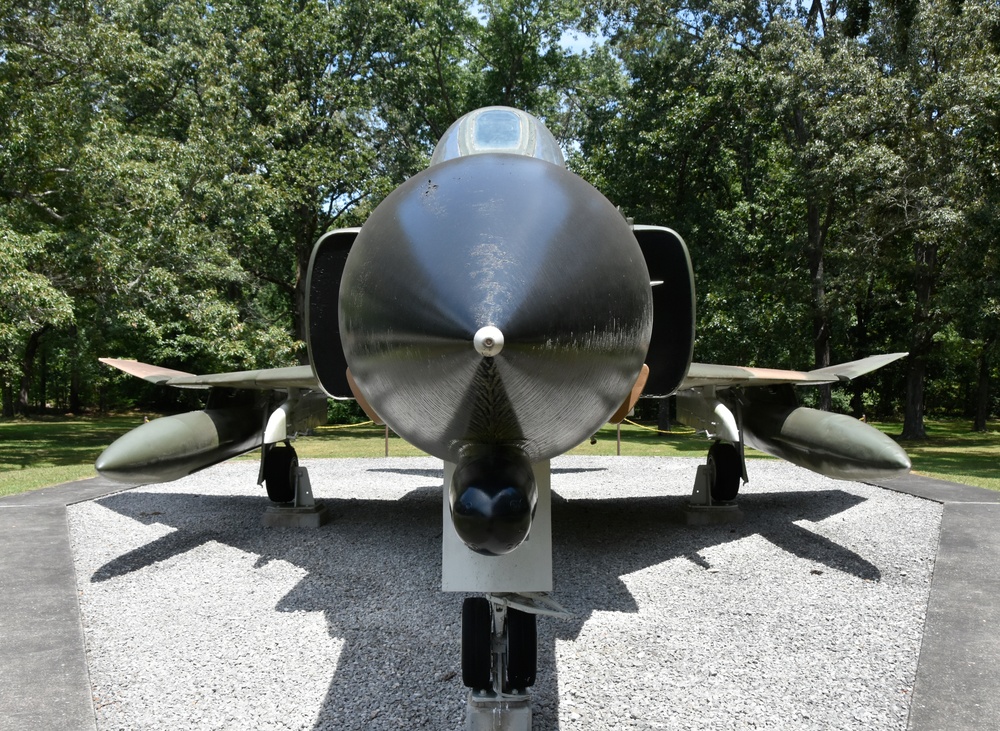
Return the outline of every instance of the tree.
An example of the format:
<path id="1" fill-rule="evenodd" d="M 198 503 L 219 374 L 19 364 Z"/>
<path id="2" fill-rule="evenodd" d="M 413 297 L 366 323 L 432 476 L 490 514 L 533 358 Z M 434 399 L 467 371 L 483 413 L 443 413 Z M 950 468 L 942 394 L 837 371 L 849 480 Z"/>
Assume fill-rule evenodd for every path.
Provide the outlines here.
<path id="1" fill-rule="evenodd" d="M 11 384 L 18 383 L 17 408 L 21 414 L 27 414 L 29 406 L 28 393 L 35 362 L 42 336 L 52 328 L 62 326 L 73 321 L 72 303 L 68 296 L 54 287 L 46 275 L 33 269 L 44 268 L 44 258 L 54 234 L 43 232 L 33 235 L 22 234 L 0 225 L 0 380 L 5 385 L 4 404 L 4 416 L 12 416 L 14 408 Z"/>
<path id="2" fill-rule="evenodd" d="M 596 157 L 619 200 L 671 222 L 691 238 L 699 277 L 699 347 L 708 346 L 708 357 L 805 365 L 798 350 L 811 342 L 812 366 L 829 366 L 834 329 L 845 330 L 847 304 L 831 298 L 828 254 L 853 211 L 847 209 L 882 156 L 882 134 L 889 123 L 889 97 L 877 66 L 858 43 L 844 37 L 838 25 L 789 5 L 757 6 L 665 2 L 604 5 L 618 17 L 613 42 L 629 74 L 628 105 L 598 127 L 618 133 L 609 155 L 598 150 L 610 140 L 602 130 L 600 145 L 584 148 Z M 768 331 L 800 331 L 807 317 L 813 337 L 801 343 L 784 340 L 785 352 L 767 351 Z M 723 342 L 726 337 L 743 341 L 736 348 Z"/>
<path id="3" fill-rule="evenodd" d="M 92 114 L 88 53 L 89 12 L 73 3 L 50 3 L 35 7 L 28 3 L 4 6 L 0 15 L 0 160 L 0 359 L 0 379 L 3 385 L 5 416 L 13 412 L 15 383 L 19 412 L 26 413 L 29 407 L 29 389 L 44 334 L 74 321 L 71 300 L 65 289 L 68 272 L 61 256 L 75 222 L 74 215 L 80 191 L 72 177 L 72 168 Z"/>
<path id="4" fill-rule="evenodd" d="M 471 37 L 472 55 L 470 66 L 476 80 L 470 99 L 471 108 L 492 105 L 504 105 L 522 108 L 552 122 L 557 138 L 563 132 L 558 124 L 565 99 L 566 88 L 572 86 L 577 68 L 571 62 L 573 55 L 559 44 L 564 32 L 575 25 L 579 16 L 578 4 L 564 0 L 487 0 L 478 4 L 484 23 Z"/>
<path id="5" fill-rule="evenodd" d="M 949 305 L 960 299 L 949 295 L 949 289 L 961 284 L 969 272 L 961 263 L 983 258 L 969 252 L 970 245 L 982 245 L 988 241 L 970 216 L 979 201 L 985 162 L 978 154 L 990 136 L 990 122 L 983 124 L 981 109 L 992 109 L 996 102 L 996 41 L 990 37 L 997 25 L 997 7 L 977 0 L 957 4 L 938 0 L 925 0 L 901 15 L 897 7 L 873 7 L 871 44 L 909 92 L 901 97 L 905 118 L 896 135 L 895 145 L 903 162 L 901 174 L 886 187 L 882 211 L 898 243 L 909 251 L 910 361 L 907 384 L 903 437 L 924 438 L 925 390 L 937 336 L 953 323 L 960 312 Z"/>

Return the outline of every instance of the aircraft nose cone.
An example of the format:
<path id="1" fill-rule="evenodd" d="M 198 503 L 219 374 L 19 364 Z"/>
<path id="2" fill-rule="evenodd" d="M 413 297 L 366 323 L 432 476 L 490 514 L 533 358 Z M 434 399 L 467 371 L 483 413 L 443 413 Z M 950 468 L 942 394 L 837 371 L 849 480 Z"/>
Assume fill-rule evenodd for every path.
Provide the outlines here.
<path id="1" fill-rule="evenodd" d="M 652 324 L 652 297 L 644 257 L 628 224 L 617 209 L 592 186 L 565 169 L 542 160 L 512 155 L 474 155 L 447 161 L 411 178 L 382 202 L 361 229 L 345 261 L 339 296 L 338 327 L 344 357 L 356 382 L 375 411 L 398 435 L 430 454 L 457 464 L 467 444 L 517 444 L 535 463 L 568 450 L 598 429 L 616 410 L 634 383 L 648 349 Z"/>
<path id="2" fill-rule="evenodd" d="M 459 463 L 455 472 L 450 490 L 450 501 L 453 524 L 460 538 L 471 549 L 484 555 L 501 555 L 511 552 L 524 541 L 529 532 L 537 498 L 537 492 L 532 470 L 525 454 L 519 450 L 501 448 L 476 455 Z"/>

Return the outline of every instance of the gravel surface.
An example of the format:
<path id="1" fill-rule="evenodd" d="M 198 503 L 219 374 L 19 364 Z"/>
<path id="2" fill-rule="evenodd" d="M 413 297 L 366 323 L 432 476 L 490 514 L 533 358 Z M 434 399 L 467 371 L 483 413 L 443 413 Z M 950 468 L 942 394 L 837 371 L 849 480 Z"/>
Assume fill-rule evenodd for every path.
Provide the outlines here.
<path id="1" fill-rule="evenodd" d="M 939 531 L 940 505 L 867 485 L 829 480 L 778 461 L 751 461 L 751 482 L 740 495 L 746 522 L 739 526 L 685 527 L 681 519 L 699 459 L 563 457 L 553 461 L 554 596 L 576 617 L 571 620 L 539 619 L 539 679 L 534 689 L 534 729 L 905 729 Z M 461 595 L 440 592 L 441 462 L 428 458 L 348 459 L 307 461 L 315 494 L 331 508 L 334 519 L 321 529 L 263 528 L 260 519 L 267 501 L 256 484 L 256 462 L 227 463 L 174 483 L 139 488 L 68 509 L 99 729 L 461 729 L 466 695 L 459 672 Z"/>

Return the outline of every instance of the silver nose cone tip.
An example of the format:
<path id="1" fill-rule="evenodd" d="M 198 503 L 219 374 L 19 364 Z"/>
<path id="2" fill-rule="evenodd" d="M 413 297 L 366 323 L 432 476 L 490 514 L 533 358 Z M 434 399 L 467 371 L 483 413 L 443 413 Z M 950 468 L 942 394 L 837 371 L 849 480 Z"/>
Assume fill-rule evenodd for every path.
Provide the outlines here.
<path id="1" fill-rule="evenodd" d="M 476 351 L 481 355 L 485 357 L 493 357 L 497 355 L 502 351 L 504 344 L 504 337 L 502 332 L 495 326 L 484 326 L 478 330 L 474 336 L 473 344 Z"/>

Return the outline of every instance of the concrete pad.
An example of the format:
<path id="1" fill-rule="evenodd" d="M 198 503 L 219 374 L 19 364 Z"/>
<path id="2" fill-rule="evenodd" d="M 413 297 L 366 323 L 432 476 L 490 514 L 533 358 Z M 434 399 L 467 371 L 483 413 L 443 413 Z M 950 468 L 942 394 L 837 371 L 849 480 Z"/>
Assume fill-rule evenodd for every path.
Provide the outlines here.
<path id="1" fill-rule="evenodd" d="M 469 692 L 467 699 L 467 713 L 464 731 L 531 731 L 532 723 L 531 701 L 530 694 L 519 698 L 508 696 L 498 696 L 491 691 Z"/>
<path id="2" fill-rule="evenodd" d="M 685 508 L 684 513 L 685 524 L 691 526 L 699 526 L 739 524 L 744 521 L 744 514 L 735 503 L 733 504 L 716 504 L 711 506 L 691 505 Z"/>
<path id="3" fill-rule="evenodd" d="M 997 663 L 1000 658 L 1000 564 L 1000 504 L 946 504 L 942 519 L 941 540 L 936 563 L 910 715 L 909 729 L 913 731 L 936 731 L 940 729 L 975 729 L 996 728 L 1000 721 L 1000 696 L 998 689 Z"/>
<path id="4" fill-rule="evenodd" d="M 867 483 L 892 490 L 946 504 L 964 502 L 996 503 L 1000 505 L 1000 492 L 985 489 L 914 474 L 904 476 L 888 480 Z"/>
<path id="5" fill-rule="evenodd" d="M 9 507 L 0 504 L 0 666 L 3 670 L 3 691 L 0 695 L 0 729 L 11 730 L 36 729 L 78 731 L 96 728 L 76 587 L 76 579 L 69 541 L 65 507 Z"/>
<path id="6" fill-rule="evenodd" d="M 321 503 L 308 507 L 299 507 L 272 505 L 266 508 L 262 518 L 262 524 L 267 527 L 306 528 L 319 528 L 330 520 L 329 510 Z"/>
<path id="7" fill-rule="evenodd" d="M 874 485 L 935 501 L 944 504 L 939 548 L 936 560 L 908 725 L 909 731 L 937 731 L 941 729 L 975 729 L 996 728 L 1000 717 L 1000 681 L 996 673 L 996 663 L 1000 656 L 1000 600 L 1000 493 L 912 474 Z"/>
<path id="8" fill-rule="evenodd" d="M 64 506 L 109 495 L 131 487 L 98 477 L 0 498 L 0 664 L 3 687 L 0 697 L 0 731 L 34 729 L 81 731 L 97 729 L 77 593 L 77 584 Z"/>
<path id="9" fill-rule="evenodd" d="M 132 485 L 117 483 L 102 477 L 95 477 L 8 496 L 0 498 L 0 507 L 29 506 L 33 507 L 50 506 L 62 507 L 84 501 L 96 499 L 133 488 Z"/>

